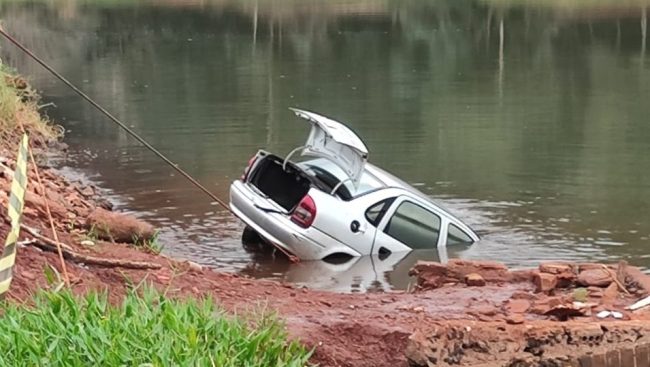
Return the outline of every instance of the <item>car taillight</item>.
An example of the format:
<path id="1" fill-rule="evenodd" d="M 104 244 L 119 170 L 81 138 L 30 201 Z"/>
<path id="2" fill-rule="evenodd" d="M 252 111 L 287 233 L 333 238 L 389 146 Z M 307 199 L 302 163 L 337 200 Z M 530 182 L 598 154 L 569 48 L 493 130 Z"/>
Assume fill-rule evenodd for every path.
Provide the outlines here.
<path id="1" fill-rule="evenodd" d="M 317 211 L 315 203 L 313 198 L 306 194 L 294 210 L 291 216 L 291 220 L 295 223 L 304 228 L 310 227 L 314 221 Z"/>
<path id="2" fill-rule="evenodd" d="M 241 180 L 244 181 L 248 175 L 249 172 L 253 164 L 256 160 L 257 158 L 257 154 L 256 154 L 250 158 L 246 167 L 241 177 Z"/>

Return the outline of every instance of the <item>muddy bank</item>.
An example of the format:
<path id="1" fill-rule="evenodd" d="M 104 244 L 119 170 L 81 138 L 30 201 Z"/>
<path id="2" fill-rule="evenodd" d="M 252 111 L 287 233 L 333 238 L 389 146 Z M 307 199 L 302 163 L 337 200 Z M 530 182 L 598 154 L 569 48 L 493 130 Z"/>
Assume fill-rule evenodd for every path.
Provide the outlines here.
<path id="1" fill-rule="evenodd" d="M 650 323 L 642 321 L 602 322 L 571 321 L 562 324 L 540 321 L 527 325 L 510 325 L 501 323 L 468 321 L 462 322 L 455 322 L 440 323 L 415 333 L 410 337 L 406 353 L 409 358 L 410 366 L 454 366 L 458 365 L 480 367 L 504 366 L 515 367 L 554 366 L 577 367 L 629 367 L 650 365 Z"/>
<path id="2" fill-rule="evenodd" d="M 150 238 L 153 228 L 134 218 L 113 212 L 97 188 L 67 180 L 45 164 L 40 167 L 45 186 L 44 191 L 37 187 L 32 166 L 24 222 L 33 233 L 23 229 L 9 300 L 27 302 L 30 294 L 42 287 L 49 287 L 43 270 L 48 266 L 62 270 L 48 238 L 53 238 L 45 217 L 44 202 L 48 200 L 54 216 L 57 231 L 68 252 L 66 263 L 73 291 L 82 293 L 90 289 L 106 289 L 112 301 L 118 302 L 133 284 L 148 282 L 175 297 L 212 297 L 227 310 L 237 313 L 267 311 L 277 312 L 285 321 L 290 334 L 315 350 L 313 362 L 325 366 L 443 366 L 452 365 L 475 366 L 521 366 L 554 365 L 569 358 L 607 353 L 612 350 L 636 348 L 643 345 L 650 315 L 646 309 L 631 313 L 624 308 L 647 294 L 650 289 L 650 279 L 637 269 L 623 264 L 544 264 L 537 269 L 511 271 L 501 264 L 452 260 L 448 264 L 420 263 L 412 270 L 419 284 L 412 292 L 395 292 L 364 294 L 337 294 L 306 289 L 271 281 L 257 280 L 202 267 L 196 264 L 147 252 L 145 247 L 119 242 L 132 240 L 135 235 L 146 240 Z M 13 168 L 14 146 L 8 139 L 0 149 L 3 165 Z M 0 176 L 3 192 L 0 196 L 0 204 L 6 205 L 6 193 L 11 177 L 10 170 L 3 169 Z M 600 310 L 621 312 L 621 319 L 597 317 Z M 0 233 L 7 234 L 8 226 L 4 221 L 0 226 Z M 46 149 L 36 153 L 42 158 L 46 156 Z"/>
<path id="3" fill-rule="evenodd" d="M 476 317 L 462 321 L 440 322 L 420 328 L 409 337 L 406 354 L 410 366 L 450 366 L 454 365 L 475 366 L 598 366 L 621 367 L 650 365 L 650 324 L 648 311 L 643 309 L 632 311 L 629 306 L 648 295 L 650 290 L 649 277 L 636 268 L 621 262 L 615 265 L 562 263 L 545 263 L 534 269 L 511 271 L 499 263 L 452 260 L 447 264 L 418 263 L 411 272 L 418 277 L 418 292 L 428 292 L 448 287 L 484 287 L 492 285 L 520 285 L 520 291 L 513 294 L 499 306 L 494 304 L 488 305 L 475 314 L 470 309 L 469 314 Z"/>

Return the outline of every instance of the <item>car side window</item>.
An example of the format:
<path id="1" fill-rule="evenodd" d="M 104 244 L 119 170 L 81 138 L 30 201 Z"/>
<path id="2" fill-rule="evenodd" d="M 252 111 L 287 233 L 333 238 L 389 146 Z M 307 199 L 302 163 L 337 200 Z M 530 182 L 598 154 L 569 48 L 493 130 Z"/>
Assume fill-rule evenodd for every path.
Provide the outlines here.
<path id="1" fill-rule="evenodd" d="M 414 249 L 435 248 L 438 241 L 441 223 L 441 220 L 439 216 L 418 205 L 408 201 L 404 201 L 399 206 L 388 223 L 384 231 L 388 235 Z"/>
<path id="2" fill-rule="evenodd" d="M 474 243 L 473 239 L 469 235 L 454 224 L 449 224 L 448 230 L 447 245 L 470 245 Z"/>
<path id="3" fill-rule="evenodd" d="M 378 202 L 369 207 L 366 211 L 365 214 L 366 219 L 373 225 L 376 226 L 378 225 L 388 209 L 395 199 L 395 197 L 385 199 Z"/>

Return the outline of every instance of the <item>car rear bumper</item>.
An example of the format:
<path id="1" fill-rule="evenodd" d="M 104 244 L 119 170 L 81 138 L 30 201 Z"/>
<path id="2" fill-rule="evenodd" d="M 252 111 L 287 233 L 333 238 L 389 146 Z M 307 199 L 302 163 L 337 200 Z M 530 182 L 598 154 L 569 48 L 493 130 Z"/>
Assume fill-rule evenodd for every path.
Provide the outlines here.
<path id="1" fill-rule="evenodd" d="M 315 228 L 303 228 L 293 223 L 287 215 L 278 210 L 273 209 L 270 202 L 255 192 L 246 184 L 238 180 L 233 182 L 230 188 L 230 207 L 235 215 L 256 231 L 267 240 L 279 246 L 303 260 L 320 260 L 334 253 L 343 253 L 353 256 L 361 256 L 359 254 L 347 246 Z"/>

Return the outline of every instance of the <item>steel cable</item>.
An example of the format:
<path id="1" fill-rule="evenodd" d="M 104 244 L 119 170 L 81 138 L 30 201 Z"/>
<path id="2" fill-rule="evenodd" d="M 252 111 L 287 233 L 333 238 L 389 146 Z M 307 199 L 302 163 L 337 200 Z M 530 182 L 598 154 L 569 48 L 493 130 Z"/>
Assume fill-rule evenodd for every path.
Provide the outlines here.
<path id="1" fill-rule="evenodd" d="M 188 173 L 173 162 L 134 131 L 87 95 L 37 56 L 13 37 L 7 33 L 0 24 L 0 32 L 4 37 L 52 74 L 101 112 L 140 143 L 155 154 L 161 159 L 194 185 L 225 209 L 234 215 L 229 205 L 205 187 Z M 286 256 L 293 262 L 299 261 L 298 258 L 277 244 L 271 242 L 272 245 Z"/>

